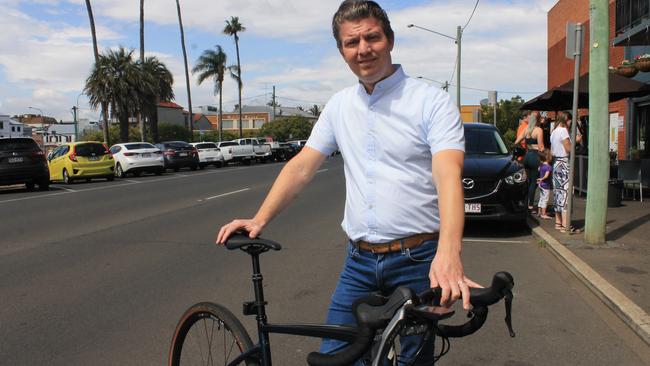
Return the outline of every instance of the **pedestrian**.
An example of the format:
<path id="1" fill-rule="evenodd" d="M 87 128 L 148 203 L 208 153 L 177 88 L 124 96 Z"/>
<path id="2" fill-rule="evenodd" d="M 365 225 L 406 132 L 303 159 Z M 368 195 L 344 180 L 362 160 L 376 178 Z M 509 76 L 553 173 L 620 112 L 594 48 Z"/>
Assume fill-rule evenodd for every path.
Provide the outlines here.
<path id="1" fill-rule="evenodd" d="M 377 291 L 388 294 L 399 286 L 406 285 L 418 292 L 431 287 L 441 287 L 443 304 L 447 307 L 462 295 L 463 307 L 469 309 L 469 287 L 481 287 L 465 276 L 460 254 L 464 220 L 464 202 L 461 181 L 464 156 L 464 135 L 459 110 L 446 92 L 406 75 L 401 65 L 392 63 L 391 53 L 394 45 L 394 34 L 386 12 L 374 1 L 344 0 L 334 15 L 332 28 L 339 52 L 359 82 L 335 94 L 328 102 L 314 127 L 306 145 L 298 155 L 285 165 L 255 216 L 246 220 L 237 219 L 223 226 L 218 233 L 217 242 L 224 243 L 233 232 L 244 229 L 254 238 L 305 187 L 330 153 L 339 149 L 343 158 L 346 187 L 346 199 L 342 227 L 348 237 L 348 255 L 332 298 L 327 317 L 327 324 L 355 324 L 352 305 L 356 300 Z M 415 356 L 422 338 L 405 337 L 401 346 L 401 359 Z M 345 347 L 346 343 L 327 339 L 321 344 L 321 352 L 333 353 Z M 429 339 L 422 351 L 426 364 L 433 364 L 433 339 Z"/>
<path id="2" fill-rule="evenodd" d="M 536 214 L 535 210 L 534 201 L 537 188 L 537 180 L 539 172 L 539 153 L 544 151 L 543 133 L 542 129 L 538 126 L 539 114 L 537 111 L 532 111 L 528 116 L 528 121 L 527 128 L 521 132 L 515 141 L 515 145 L 524 142 L 526 147 L 526 154 L 523 161 L 527 173 L 528 185 L 528 208 L 531 213 Z"/>
<path id="3" fill-rule="evenodd" d="M 551 164 L 552 158 L 551 150 L 547 149 L 540 153 L 540 159 L 541 163 L 539 169 L 539 178 L 536 180 L 539 187 L 539 196 L 538 205 L 539 217 L 543 219 L 552 219 L 552 217 L 548 215 L 547 210 L 548 201 L 550 196 L 550 192 L 552 187 L 552 168 Z"/>
<path id="4" fill-rule="evenodd" d="M 539 125 L 543 132 L 543 140 L 545 148 L 548 149 L 550 148 L 550 143 L 551 125 L 551 121 L 546 112 L 542 112 L 541 114 L 540 125 Z"/>
<path id="5" fill-rule="evenodd" d="M 558 113 L 555 127 L 551 135 L 551 149 L 553 157 L 553 190 L 555 218 L 555 228 L 562 232 L 571 234 L 579 231 L 569 225 L 567 214 L 567 203 L 569 192 L 568 193 L 569 177 L 569 164 L 568 159 L 571 149 L 571 142 L 568 128 L 569 128 L 568 122 L 571 118 L 570 113 L 562 111 Z"/>
<path id="6" fill-rule="evenodd" d="M 528 122 L 529 116 L 531 113 L 531 111 L 524 111 L 522 114 L 517 130 L 515 137 L 515 146 L 519 145 L 524 149 L 526 149 L 526 145 L 524 140 L 519 140 L 519 136 L 523 134 L 526 130 L 528 127 Z"/>

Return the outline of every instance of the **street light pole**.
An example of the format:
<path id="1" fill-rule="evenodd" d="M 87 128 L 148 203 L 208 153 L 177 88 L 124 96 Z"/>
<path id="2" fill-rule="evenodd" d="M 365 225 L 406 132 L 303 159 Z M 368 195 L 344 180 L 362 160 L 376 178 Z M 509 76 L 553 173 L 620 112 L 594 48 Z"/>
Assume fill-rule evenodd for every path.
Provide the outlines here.
<path id="1" fill-rule="evenodd" d="M 457 54 L 456 67 L 457 71 L 456 78 L 456 85 L 457 91 L 456 95 L 457 99 L 457 105 L 460 112 L 461 106 L 461 53 L 462 45 L 461 47 L 462 33 L 462 27 L 460 26 L 457 27 L 457 31 L 456 38 L 430 29 L 413 24 L 408 24 L 407 27 L 412 29 L 413 27 L 433 33 L 443 37 L 448 38 L 454 41 L 457 45 Z"/>

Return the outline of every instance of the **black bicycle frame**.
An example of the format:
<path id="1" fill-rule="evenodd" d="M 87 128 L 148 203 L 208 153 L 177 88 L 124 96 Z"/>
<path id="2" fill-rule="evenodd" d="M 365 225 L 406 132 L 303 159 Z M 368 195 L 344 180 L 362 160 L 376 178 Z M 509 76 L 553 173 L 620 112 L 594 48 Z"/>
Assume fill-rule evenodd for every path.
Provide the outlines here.
<path id="1" fill-rule="evenodd" d="M 270 333 L 334 339 L 351 342 L 357 338 L 358 334 L 357 328 L 352 326 L 338 325 L 310 324 L 268 324 L 265 309 L 266 303 L 264 299 L 263 286 L 263 277 L 260 270 L 259 257 L 259 253 L 250 253 L 252 258 L 253 270 L 252 278 L 255 297 L 255 302 L 244 302 L 243 309 L 244 315 L 256 315 L 259 343 L 249 350 L 243 353 L 226 366 L 234 366 L 239 364 L 251 356 L 258 355 L 260 360 L 261 366 L 272 366 L 269 336 Z"/>

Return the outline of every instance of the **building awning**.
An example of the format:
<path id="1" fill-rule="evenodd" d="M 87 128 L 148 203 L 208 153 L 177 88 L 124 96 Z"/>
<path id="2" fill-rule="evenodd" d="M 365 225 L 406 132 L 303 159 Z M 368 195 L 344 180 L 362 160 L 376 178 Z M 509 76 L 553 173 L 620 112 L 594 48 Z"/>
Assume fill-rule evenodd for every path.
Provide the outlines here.
<path id="1" fill-rule="evenodd" d="M 553 88 L 523 104 L 521 109 L 530 110 L 539 110 L 554 111 L 571 109 L 573 102 L 573 79 L 557 87 Z M 639 97 L 650 95 L 650 85 L 628 78 L 613 73 L 609 73 L 609 101 L 613 102 L 624 98 Z M 585 73 L 579 80 L 578 108 L 589 108 L 589 75 Z"/>

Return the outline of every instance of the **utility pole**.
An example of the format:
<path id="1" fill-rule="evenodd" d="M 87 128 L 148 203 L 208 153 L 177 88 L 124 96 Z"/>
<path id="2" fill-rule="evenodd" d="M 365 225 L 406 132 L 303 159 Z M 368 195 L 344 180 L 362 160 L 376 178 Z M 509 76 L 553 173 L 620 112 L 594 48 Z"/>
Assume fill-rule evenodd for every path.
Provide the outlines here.
<path id="1" fill-rule="evenodd" d="M 75 142 L 78 141 L 78 129 L 77 110 L 78 106 L 73 106 L 72 109 L 73 109 L 73 113 L 74 129 Z"/>
<path id="2" fill-rule="evenodd" d="M 274 120 L 276 115 L 276 101 L 275 86 L 273 86 L 272 102 L 272 106 L 273 110 L 272 120 Z"/>
<path id="3" fill-rule="evenodd" d="M 605 243 L 605 236 L 609 171 L 609 159 L 607 146 L 609 136 L 608 125 L 609 102 L 608 98 L 609 90 L 608 76 L 609 54 L 609 0 L 590 0 L 590 29 L 589 106 L 590 120 L 589 126 L 588 157 L 589 161 L 585 227 L 585 241 L 590 244 Z"/>

